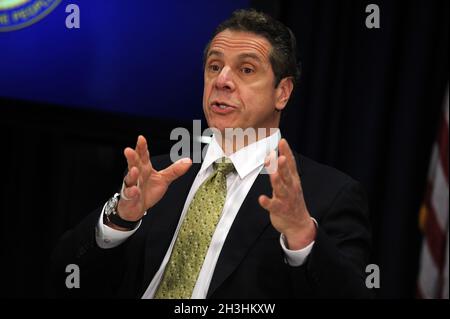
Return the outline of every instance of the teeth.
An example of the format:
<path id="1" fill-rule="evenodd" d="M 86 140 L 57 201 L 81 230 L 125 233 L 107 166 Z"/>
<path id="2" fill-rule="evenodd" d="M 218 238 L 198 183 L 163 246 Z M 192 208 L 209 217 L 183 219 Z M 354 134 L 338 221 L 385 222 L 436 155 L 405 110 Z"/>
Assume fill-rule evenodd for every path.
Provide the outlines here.
<path id="1" fill-rule="evenodd" d="M 219 105 L 220 110 L 221 109 L 225 109 L 227 107 L 224 105 Z"/>

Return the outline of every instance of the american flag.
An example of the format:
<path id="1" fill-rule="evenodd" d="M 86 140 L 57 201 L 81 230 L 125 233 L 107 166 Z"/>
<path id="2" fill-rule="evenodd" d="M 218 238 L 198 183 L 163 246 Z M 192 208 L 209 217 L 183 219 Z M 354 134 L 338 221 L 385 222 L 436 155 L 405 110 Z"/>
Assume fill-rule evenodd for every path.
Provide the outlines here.
<path id="1" fill-rule="evenodd" d="M 449 298 L 449 226 L 448 222 L 449 212 L 449 184 L 448 180 L 449 152 L 449 92 L 447 88 L 442 117 L 441 119 L 439 132 L 435 143 L 433 146 L 432 156 L 429 170 L 425 198 L 420 213 L 420 225 L 423 233 L 423 237 L 417 293 L 419 298 Z"/>

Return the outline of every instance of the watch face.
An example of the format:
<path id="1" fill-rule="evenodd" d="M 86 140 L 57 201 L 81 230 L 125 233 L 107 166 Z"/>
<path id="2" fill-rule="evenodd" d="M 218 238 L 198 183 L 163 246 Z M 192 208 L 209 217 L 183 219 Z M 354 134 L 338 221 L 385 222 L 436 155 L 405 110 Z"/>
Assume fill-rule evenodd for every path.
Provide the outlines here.
<path id="1" fill-rule="evenodd" d="M 106 215 L 108 215 L 112 214 L 115 210 L 117 203 L 117 198 L 114 196 L 108 201 L 106 207 L 106 212 L 105 210 Z"/>

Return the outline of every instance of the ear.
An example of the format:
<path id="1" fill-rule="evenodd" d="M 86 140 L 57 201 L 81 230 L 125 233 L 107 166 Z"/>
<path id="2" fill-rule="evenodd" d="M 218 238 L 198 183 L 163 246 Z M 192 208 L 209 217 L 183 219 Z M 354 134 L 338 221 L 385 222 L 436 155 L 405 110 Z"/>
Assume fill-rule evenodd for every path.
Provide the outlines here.
<path id="1" fill-rule="evenodd" d="M 287 77 L 282 79 L 278 85 L 275 90 L 276 90 L 275 95 L 276 93 L 276 100 L 275 107 L 277 111 L 280 111 L 284 109 L 289 99 L 294 87 L 293 81 L 292 77 Z"/>

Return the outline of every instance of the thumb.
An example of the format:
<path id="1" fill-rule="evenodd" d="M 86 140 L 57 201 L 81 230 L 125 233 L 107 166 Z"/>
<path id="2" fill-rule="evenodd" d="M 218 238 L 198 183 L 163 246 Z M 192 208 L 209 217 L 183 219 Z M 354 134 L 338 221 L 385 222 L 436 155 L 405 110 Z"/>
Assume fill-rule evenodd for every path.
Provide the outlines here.
<path id="1" fill-rule="evenodd" d="M 173 182 L 173 181 L 186 173 L 191 166 L 193 161 L 189 158 L 182 158 L 160 172 L 161 175 L 166 178 L 166 179 L 169 183 Z"/>

